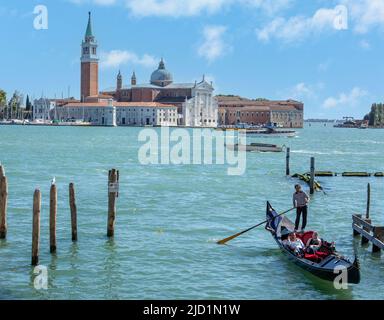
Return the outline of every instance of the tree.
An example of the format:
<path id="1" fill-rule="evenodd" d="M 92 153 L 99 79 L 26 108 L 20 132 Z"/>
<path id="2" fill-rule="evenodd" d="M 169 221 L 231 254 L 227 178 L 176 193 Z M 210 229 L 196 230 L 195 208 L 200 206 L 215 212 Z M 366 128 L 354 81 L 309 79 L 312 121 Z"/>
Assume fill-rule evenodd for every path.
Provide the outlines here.
<path id="1" fill-rule="evenodd" d="M 17 118 L 18 118 L 20 112 L 21 104 L 23 99 L 21 94 L 17 91 L 15 91 L 8 103 L 8 118 L 12 119 Z"/>
<path id="2" fill-rule="evenodd" d="M 27 95 L 26 102 L 26 111 L 31 111 L 32 109 L 32 105 L 29 98 L 29 95 Z"/>
<path id="3" fill-rule="evenodd" d="M 371 108 L 371 112 L 370 112 L 368 117 L 370 126 L 380 127 L 384 127 L 384 104 L 382 103 L 374 103 Z"/>
<path id="4" fill-rule="evenodd" d="M 6 96 L 6 92 L 4 90 L 0 89 L 0 115 L 3 120 L 5 118 L 6 108 L 7 100 Z"/>

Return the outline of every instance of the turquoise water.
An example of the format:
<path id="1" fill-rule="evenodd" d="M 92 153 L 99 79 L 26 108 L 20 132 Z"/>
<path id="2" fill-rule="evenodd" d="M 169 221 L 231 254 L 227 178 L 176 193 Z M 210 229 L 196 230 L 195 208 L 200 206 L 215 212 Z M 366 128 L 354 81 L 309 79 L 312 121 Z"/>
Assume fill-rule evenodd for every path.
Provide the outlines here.
<path id="1" fill-rule="evenodd" d="M 384 274 L 384 257 L 372 255 L 370 247 L 362 248 L 358 239 L 352 237 L 351 214 L 365 212 L 367 182 L 372 184 L 372 218 L 375 224 L 384 226 L 384 178 L 319 178 L 328 194 L 317 193 L 312 199 L 309 218 L 309 227 L 320 231 L 323 237 L 336 241 L 339 251 L 350 257 L 357 253 L 361 262 L 362 279 L 360 284 L 350 286 L 348 290 L 335 290 L 332 284 L 318 279 L 296 267 L 286 260 L 263 227 L 248 233 L 224 246 L 215 245 L 216 241 L 265 220 L 265 200 L 270 200 L 276 209 L 282 211 L 291 207 L 291 197 L 296 180 L 285 177 L 285 154 L 247 153 L 247 170 L 243 176 L 228 176 L 226 166 L 176 165 L 139 165 L 137 154 L 140 145 L 137 139 L 140 128 L 104 128 L 0 126 L 0 160 L 5 167 L 9 182 L 8 238 L 0 243 L 0 298 L 5 299 L 288 299 L 301 297 L 307 299 L 384 299 L 384 294 L 378 284 Z M 284 144 L 291 147 L 291 173 L 308 171 L 310 156 L 315 156 L 317 170 L 384 172 L 384 130 L 335 129 L 316 124 L 299 131 L 297 138 L 254 138 L 254 140 Z M 33 269 L 30 265 L 33 191 L 37 186 L 42 190 L 42 202 L 40 263 L 48 267 L 49 279 L 49 290 L 36 290 L 33 285 Z M 120 192 L 114 240 L 108 240 L 106 236 L 107 202 L 107 173 L 113 167 L 120 169 Z M 52 256 L 49 252 L 48 208 L 50 181 L 55 175 L 58 188 L 57 254 Z M 78 242 L 74 245 L 71 240 L 68 188 L 70 182 L 75 182 L 78 211 Z"/>

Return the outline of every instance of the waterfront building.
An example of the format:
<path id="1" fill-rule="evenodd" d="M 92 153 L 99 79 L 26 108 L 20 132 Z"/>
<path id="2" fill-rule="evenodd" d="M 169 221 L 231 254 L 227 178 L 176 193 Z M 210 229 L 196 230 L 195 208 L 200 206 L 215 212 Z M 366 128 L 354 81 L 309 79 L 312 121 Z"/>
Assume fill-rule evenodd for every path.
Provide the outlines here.
<path id="1" fill-rule="evenodd" d="M 236 96 L 217 96 L 219 108 L 219 125 L 236 125 L 240 123 L 245 123 L 251 125 L 264 125 L 270 123 L 276 124 L 277 126 L 291 128 L 303 128 L 304 122 L 304 114 L 303 116 L 304 107 L 303 103 L 294 100 L 278 101 L 273 101 L 264 99 L 252 100 Z"/>
<path id="2" fill-rule="evenodd" d="M 163 104 L 152 102 L 117 102 L 111 99 L 105 100 L 100 99 L 98 102 L 73 103 L 69 103 L 56 109 L 56 121 L 63 122 L 82 122 L 97 126 L 177 126 L 178 113 L 176 106 Z"/>
<path id="3" fill-rule="evenodd" d="M 208 83 L 203 75 L 202 81 L 193 83 L 174 83 L 172 74 L 166 69 L 164 60 L 162 58 L 158 67 L 151 75 L 149 83 L 137 84 L 136 74 L 133 72 L 129 86 L 124 86 L 122 76 L 120 70 L 117 76 L 116 87 L 107 89 L 102 92 L 103 95 L 109 95 L 119 102 L 153 102 L 177 106 L 178 111 L 178 124 L 191 127 L 217 127 L 218 109 L 218 104 L 213 94 L 214 90 L 212 83 Z"/>
<path id="4" fill-rule="evenodd" d="M 38 99 L 35 99 L 33 105 L 32 121 L 42 120 L 47 121 L 51 120 L 51 112 L 55 109 L 56 105 L 56 101 L 51 99 L 42 98 Z"/>

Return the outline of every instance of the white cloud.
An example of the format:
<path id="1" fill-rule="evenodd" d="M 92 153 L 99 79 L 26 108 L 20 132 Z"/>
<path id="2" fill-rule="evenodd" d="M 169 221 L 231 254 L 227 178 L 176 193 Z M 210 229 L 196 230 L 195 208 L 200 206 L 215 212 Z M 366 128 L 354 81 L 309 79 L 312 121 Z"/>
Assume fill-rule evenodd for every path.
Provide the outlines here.
<path id="1" fill-rule="evenodd" d="M 288 7 L 294 0 L 66 0 L 76 4 L 89 4 L 109 6 L 108 5 L 120 4 L 124 5 L 130 11 L 132 15 L 140 17 L 155 16 L 179 17 L 196 16 L 203 14 L 212 14 L 217 13 L 226 8 L 237 5 L 260 9 L 264 12 L 270 15 Z"/>
<path id="2" fill-rule="evenodd" d="M 195 16 L 204 13 L 216 13 L 226 5 L 231 3 L 235 0 L 126 0 L 126 6 L 134 16 L 169 16 L 173 17 L 190 16 Z"/>
<path id="3" fill-rule="evenodd" d="M 299 83 L 293 88 L 291 96 L 293 98 L 298 98 L 306 96 L 312 96 L 314 93 L 312 89 L 304 83 L 302 82 L 303 83 Z"/>
<path id="4" fill-rule="evenodd" d="M 359 43 L 359 44 L 362 49 L 369 50 L 371 49 L 371 45 L 369 41 L 365 40 L 361 40 Z"/>
<path id="5" fill-rule="evenodd" d="M 102 68 L 115 68 L 120 66 L 126 64 L 130 63 L 134 65 L 140 65 L 146 67 L 153 67 L 157 65 L 158 59 L 150 55 L 146 54 L 139 56 L 135 53 L 130 51 L 118 50 L 114 50 L 107 52 L 102 52 L 100 56 L 101 60 L 100 64 Z"/>
<path id="6" fill-rule="evenodd" d="M 313 84 L 308 84 L 304 82 L 300 82 L 293 86 L 293 87 L 286 89 L 278 94 L 281 98 L 282 99 L 292 99 L 301 101 L 308 100 L 313 100 L 317 99 L 317 92 L 323 89 L 325 84 L 321 83 Z"/>
<path id="7" fill-rule="evenodd" d="M 343 0 L 342 3 L 347 6 L 352 20 L 354 21 L 354 30 L 358 33 L 364 34 L 374 28 L 378 27 L 382 29 L 384 28 L 384 0 Z"/>
<path id="8" fill-rule="evenodd" d="M 199 56 L 203 57 L 210 62 L 212 62 L 218 58 L 226 53 L 226 51 L 230 49 L 229 47 L 225 42 L 223 38 L 225 34 L 226 30 L 226 26 L 219 26 L 205 26 L 203 32 L 203 38 L 204 36 L 203 42 L 199 48 L 198 47 L 198 52 Z"/>
<path id="9" fill-rule="evenodd" d="M 287 19 L 280 17 L 276 18 L 264 27 L 260 29 L 256 29 L 256 34 L 259 40 L 266 42 L 274 38 L 288 42 L 300 41 L 312 35 L 321 33 L 325 31 L 338 30 L 347 28 L 347 15 L 340 15 L 340 5 L 332 9 L 320 8 L 312 17 L 296 16 Z"/>
<path id="10" fill-rule="evenodd" d="M 349 93 L 341 93 L 336 97 L 330 97 L 326 99 L 323 103 L 323 107 L 327 109 L 333 109 L 342 106 L 351 107 L 355 106 L 359 103 L 360 99 L 368 94 L 367 91 L 364 90 L 358 87 L 354 87 Z"/>
<path id="11" fill-rule="evenodd" d="M 259 8 L 266 12 L 266 13 L 271 15 L 276 13 L 291 6 L 294 1 L 295 0 L 239 0 L 240 3 L 257 8 Z"/>
<path id="12" fill-rule="evenodd" d="M 106 6 L 115 5 L 117 2 L 117 0 L 68 0 L 71 2 L 80 5 L 80 4 L 84 4 L 89 3 L 102 6 Z"/>

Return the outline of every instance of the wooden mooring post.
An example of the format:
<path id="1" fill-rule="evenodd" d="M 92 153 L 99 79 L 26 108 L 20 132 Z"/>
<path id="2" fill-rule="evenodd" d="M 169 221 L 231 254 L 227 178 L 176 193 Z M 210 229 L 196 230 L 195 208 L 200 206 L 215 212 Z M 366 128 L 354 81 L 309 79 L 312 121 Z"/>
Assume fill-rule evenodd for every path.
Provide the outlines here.
<path id="1" fill-rule="evenodd" d="M 33 202 L 33 217 L 32 238 L 32 257 L 31 264 L 34 266 L 38 265 L 39 259 L 39 249 L 40 227 L 40 223 L 41 201 L 41 193 L 39 189 L 36 189 L 34 193 Z"/>
<path id="2" fill-rule="evenodd" d="M 375 227 L 373 231 L 374 237 L 383 243 L 384 243 L 384 227 Z M 382 248 L 383 247 L 376 245 L 374 242 L 373 244 L 372 251 L 373 253 L 380 252 Z"/>
<path id="3" fill-rule="evenodd" d="M 1 164 L 0 167 L 0 239 L 5 239 L 7 234 L 7 212 L 8 192 L 8 183 L 6 175 L 5 177 L 5 172 L 4 168 Z"/>
<path id="4" fill-rule="evenodd" d="M 371 224 L 370 213 L 370 208 L 371 190 L 370 185 L 368 182 L 367 189 L 367 202 L 366 213 L 365 222 L 368 222 L 366 223 Z M 367 238 L 362 234 L 362 238 L 361 241 L 362 245 L 369 243 L 369 239 Z M 369 227 L 367 226 L 363 226 L 363 228 L 366 232 L 370 232 L 371 231 Z"/>
<path id="5" fill-rule="evenodd" d="M 315 180 L 315 157 L 311 157 L 310 166 L 310 194 L 314 194 L 315 190 L 314 186 Z"/>
<path id="6" fill-rule="evenodd" d="M 119 185 L 119 171 L 115 169 L 113 169 L 109 171 L 108 178 L 108 214 L 107 231 L 107 235 L 108 237 L 112 237 L 114 236 L 114 232 L 116 215 L 116 198 L 118 197 Z"/>
<path id="7" fill-rule="evenodd" d="M 50 253 L 55 253 L 57 248 L 56 241 L 56 228 L 57 208 L 57 190 L 55 182 L 52 182 L 50 190 L 50 218 L 49 222 L 50 234 Z"/>
<path id="8" fill-rule="evenodd" d="M 370 217 L 370 210 L 371 194 L 371 187 L 370 183 L 368 183 L 367 190 L 367 204 L 366 215 L 366 219 L 369 219 Z"/>
<path id="9" fill-rule="evenodd" d="M 69 186 L 69 201 L 71 216 L 71 223 L 72 237 L 72 241 L 76 241 L 78 240 L 77 231 L 77 210 L 75 194 L 75 188 L 73 183 L 70 183 Z"/>
<path id="10" fill-rule="evenodd" d="M 370 219 L 363 218 L 362 215 L 356 214 L 352 216 L 353 221 L 352 225 L 354 232 L 354 236 L 361 235 L 362 237 L 362 245 L 363 245 L 369 242 L 373 243 L 372 252 L 378 252 L 384 249 L 384 227 L 373 226 Z"/>
<path id="11" fill-rule="evenodd" d="M 290 174 L 290 149 L 291 148 L 287 147 L 286 154 L 286 175 L 289 176 Z"/>

